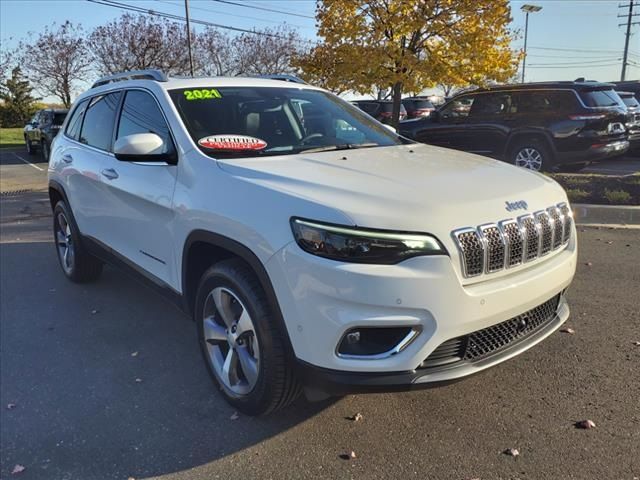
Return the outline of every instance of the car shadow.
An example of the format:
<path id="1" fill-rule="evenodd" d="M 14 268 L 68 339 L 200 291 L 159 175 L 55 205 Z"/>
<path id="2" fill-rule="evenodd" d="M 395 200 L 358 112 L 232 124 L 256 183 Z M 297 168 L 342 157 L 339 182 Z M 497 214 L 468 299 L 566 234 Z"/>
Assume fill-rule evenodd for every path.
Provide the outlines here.
<path id="1" fill-rule="evenodd" d="M 1 244 L 0 254 L 2 290 L 1 351 L 1 429 L 3 474 L 16 463 L 29 464 L 29 478 L 142 478 L 186 470 L 212 461 L 259 443 L 307 420 L 331 405 L 334 400 L 310 404 L 302 397 L 284 412 L 256 418 L 239 415 L 224 401 L 210 379 L 198 348 L 194 323 L 166 300 L 114 269 L 106 268 L 101 279 L 95 284 L 79 285 L 67 281 L 60 271 L 51 242 L 16 242 Z M 10 402 L 16 408 L 4 409 Z"/>

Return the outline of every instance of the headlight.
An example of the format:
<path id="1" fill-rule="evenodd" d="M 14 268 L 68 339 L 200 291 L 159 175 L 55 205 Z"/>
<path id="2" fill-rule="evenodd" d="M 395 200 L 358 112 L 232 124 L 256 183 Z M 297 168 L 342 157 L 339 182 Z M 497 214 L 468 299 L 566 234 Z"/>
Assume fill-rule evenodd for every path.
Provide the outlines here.
<path id="1" fill-rule="evenodd" d="M 395 264 L 412 257 L 430 255 L 447 255 L 446 250 L 435 237 L 425 234 L 420 234 L 371 230 L 335 225 L 325 224 L 294 218 L 291 222 L 293 233 L 298 245 L 308 253 L 335 260 L 347 262 L 379 264 Z"/>

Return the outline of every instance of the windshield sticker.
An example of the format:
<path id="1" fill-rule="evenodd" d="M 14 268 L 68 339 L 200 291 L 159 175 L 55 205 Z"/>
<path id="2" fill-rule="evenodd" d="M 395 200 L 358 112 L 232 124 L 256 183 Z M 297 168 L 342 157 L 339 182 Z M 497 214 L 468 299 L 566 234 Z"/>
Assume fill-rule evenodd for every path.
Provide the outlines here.
<path id="1" fill-rule="evenodd" d="M 215 150 L 238 151 L 255 151 L 262 150 L 267 146 L 267 142 L 261 139 L 253 137 L 241 135 L 214 135 L 198 139 L 198 144 L 202 147 Z"/>
<path id="2" fill-rule="evenodd" d="M 183 93 L 186 100 L 191 101 L 197 100 L 218 99 L 223 97 L 218 90 L 214 88 L 209 89 L 204 89 L 184 90 Z"/>

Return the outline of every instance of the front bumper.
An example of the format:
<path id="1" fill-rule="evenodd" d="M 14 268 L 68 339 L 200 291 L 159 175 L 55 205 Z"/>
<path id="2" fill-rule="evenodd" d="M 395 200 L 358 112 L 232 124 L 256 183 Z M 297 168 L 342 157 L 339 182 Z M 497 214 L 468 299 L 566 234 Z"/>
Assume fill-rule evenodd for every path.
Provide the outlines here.
<path id="1" fill-rule="evenodd" d="M 266 265 L 276 293 L 295 355 L 302 365 L 301 379 L 306 383 L 334 383 L 348 385 L 357 390 L 358 386 L 379 385 L 384 391 L 399 386 L 417 386 L 423 383 L 446 382 L 477 372 L 514 356 L 535 344 L 552 332 L 569 316 L 565 301 L 560 302 L 555 319 L 523 341 L 481 360 L 456 367 L 420 369 L 425 359 L 446 341 L 490 327 L 528 312 L 564 291 L 569 285 L 575 272 L 577 252 L 574 229 L 567 247 L 548 256 L 544 260 L 514 271 L 507 271 L 473 283 L 463 279 L 453 265 L 454 260 L 446 256 L 416 257 L 395 265 L 346 264 L 316 257 L 303 251 L 294 243 L 288 245 L 269 260 Z M 351 329 L 366 327 L 411 327 L 421 332 L 410 344 L 400 351 L 391 355 L 364 359 L 351 358 L 337 355 L 336 348 L 345 333 Z M 326 382 L 318 372 L 323 372 L 336 381 Z M 311 382 L 305 382 L 305 377 L 316 378 Z"/>
<path id="2" fill-rule="evenodd" d="M 304 385 L 312 390 L 331 395 L 342 395 L 354 393 L 367 393 L 410 390 L 436 387 L 449 384 L 485 370 L 522 353 L 543 340 L 557 330 L 569 317 L 569 308 L 564 296 L 561 296 L 559 305 L 553 317 L 540 328 L 519 340 L 477 361 L 460 361 L 453 364 L 430 368 L 419 368 L 411 371 L 382 373 L 374 372 L 350 372 L 325 369 L 300 361 L 298 363 L 298 374 Z"/>

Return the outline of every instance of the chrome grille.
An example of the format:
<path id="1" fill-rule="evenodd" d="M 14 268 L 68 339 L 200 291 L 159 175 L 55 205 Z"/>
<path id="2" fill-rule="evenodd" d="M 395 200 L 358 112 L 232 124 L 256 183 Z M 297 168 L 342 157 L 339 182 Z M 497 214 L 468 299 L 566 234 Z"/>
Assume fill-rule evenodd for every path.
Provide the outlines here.
<path id="1" fill-rule="evenodd" d="M 524 238 L 523 233 L 517 222 L 515 220 L 501 221 L 500 227 L 504 235 L 507 242 L 507 247 L 506 264 L 507 268 L 521 264 L 523 259 L 524 245 Z"/>
<path id="2" fill-rule="evenodd" d="M 473 229 L 467 229 L 458 232 L 456 238 L 463 257 L 463 269 L 465 277 L 471 277 L 479 275 L 483 272 L 484 260 L 484 248 L 478 232 Z"/>
<path id="3" fill-rule="evenodd" d="M 558 205 L 558 206 L 563 216 L 564 223 L 563 228 L 562 243 L 565 244 L 569 242 L 573 219 L 572 218 L 572 213 L 570 209 L 566 203 L 562 203 Z"/>
<path id="4" fill-rule="evenodd" d="M 536 222 L 540 227 L 540 239 L 539 256 L 543 256 L 547 254 L 551 251 L 552 245 L 552 241 L 553 231 L 550 219 L 548 214 L 544 211 L 540 211 L 535 213 L 534 215 Z"/>
<path id="5" fill-rule="evenodd" d="M 480 233 L 484 240 L 486 249 L 486 273 L 490 273 L 504 269 L 505 257 L 505 240 L 502 233 L 499 229 L 497 225 L 493 224 L 479 226 Z"/>
<path id="6" fill-rule="evenodd" d="M 564 246 L 569 242 L 572 229 L 572 214 L 566 202 L 543 210 L 521 216 L 516 219 L 507 219 L 494 224 L 485 224 L 475 228 L 466 228 L 455 230 L 452 234 L 460 253 L 463 275 L 467 278 L 496 272 L 532 261 Z"/>
<path id="7" fill-rule="evenodd" d="M 553 224 L 552 249 L 557 249 L 562 243 L 563 227 L 564 227 L 562 215 L 558 207 L 549 207 L 547 211 L 551 219 Z"/>

